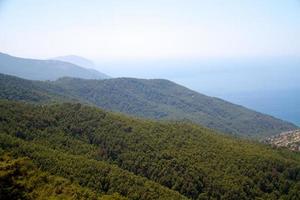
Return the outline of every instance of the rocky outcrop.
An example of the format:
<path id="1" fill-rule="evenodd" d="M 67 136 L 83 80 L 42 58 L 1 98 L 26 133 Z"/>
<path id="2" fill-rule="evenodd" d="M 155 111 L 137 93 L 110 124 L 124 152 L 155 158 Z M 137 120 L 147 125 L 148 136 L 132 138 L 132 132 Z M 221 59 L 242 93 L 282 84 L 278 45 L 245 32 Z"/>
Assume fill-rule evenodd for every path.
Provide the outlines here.
<path id="1" fill-rule="evenodd" d="M 278 135 L 267 138 L 264 142 L 268 144 L 270 144 L 276 147 L 285 147 L 291 150 L 300 152 L 300 130 L 296 130 L 292 131 L 284 132 Z"/>

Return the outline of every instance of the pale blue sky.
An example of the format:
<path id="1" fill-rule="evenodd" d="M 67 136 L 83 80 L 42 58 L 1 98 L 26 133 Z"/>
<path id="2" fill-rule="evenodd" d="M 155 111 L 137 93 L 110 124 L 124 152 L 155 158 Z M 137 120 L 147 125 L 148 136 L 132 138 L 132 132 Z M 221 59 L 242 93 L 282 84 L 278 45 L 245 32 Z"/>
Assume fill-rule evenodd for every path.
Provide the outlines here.
<path id="1" fill-rule="evenodd" d="M 185 59 L 218 58 L 230 58 L 287 56 L 300 57 L 300 0 L 146 0 L 67 0 L 0 0 L 0 51 L 15 55 L 26 57 L 45 58 L 70 54 L 80 55 L 89 58 L 101 60 L 144 59 Z"/>

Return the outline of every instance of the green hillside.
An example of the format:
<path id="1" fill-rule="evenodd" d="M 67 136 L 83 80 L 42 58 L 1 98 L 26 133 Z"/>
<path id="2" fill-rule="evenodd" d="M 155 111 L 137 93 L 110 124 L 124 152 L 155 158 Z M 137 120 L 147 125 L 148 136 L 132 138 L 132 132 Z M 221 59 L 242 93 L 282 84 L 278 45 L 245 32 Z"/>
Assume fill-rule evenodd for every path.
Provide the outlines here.
<path id="1" fill-rule="evenodd" d="M 14 158 L 8 155 L 2 155 L 0 158 L 0 195 L 1 199 L 8 199 L 12 200 L 17 199 L 30 199 L 34 200 L 53 199 L 70 199 L 103 200 L 125 200 L 127 199 L 117 194 L 108 195 L 104 195 L 98 194 L 91 190 L 86 188 L 81 187 L 77 184 L 71 182 L 71 181 L 64 178 L 52 175 L 46 172 L 39 170 L 37 166 L 33 164 L 31 160 L 27 158 Z"/>
<path id="2" fill-rule="evenodd" d="M 220 99 L 203 95 L 177 84 L 167 80 L 156 79 L 152 80 L 126 78 L 122 78 L 103 80 L 88 80 L 69 78 L 63 78 L 53 83 L 65 89 L 70 93 L 70 94 L 86 100 L 100 107 L 112 111 L 125 113 L 135 116 L 156 119 L 179 120 L 186 120 L 226 133 L 233 133 L 231 134 L 253 137 L 263 137 L 269 135 L 273 135 L 288 130 L 292 130 L 297 127 L 290 123 L 248 109 L 244 107 L 233 104 Z"/>
<path id="3" fill-rule="evenodd" d="M 267 136 L 274 135 L 286 131 L 297 129 L 295 125 L 248 109 L 241 106 L 235 105 L 220 99 L 206 96 L 193 91 L 172 82 L 165 80 L 150 80 L 127 78 L 121 78 L 102 80 L 89 80 L 70 78 L 63 78 L 53 82 L 31 81 L 5 75 L 0 75 L 0 94 L 2 99 L 21 100 L 29 102 L 43 103 L 57 101 L 77 101 L 100 107 L 109 111 L 120 112 L 134 116 L 155 119 L 173 120 L 178 121 L 180 120 L 189 121 L 226 133 L 253 138 L 263 138 Z"/>
<path id="4" fill-rule="evenodd" d="M 0 99 L 14 100 L 35 103 L 46 103 L 60 101 L 72 101 L 69 95 L 64 94 L 64 89 L 54 86 L 49 82 L 36 81 L 32 81 L 23 79 L 13 76 L 8 75 L 0 74 Z"/>
<path id="5" fill-rule="evenodd" d="M 29 104 L 0 101 L 0 146 L 3 152 L 9 152 L 15 156 L 27 156 L 42 170 L 71 180 L 82 187 L 105 194 L 117 193 L 130 199 L 226 199 L 230 200 L 255 199 L 297 199 L 300 194 L 300 155 L 295 153 L 282 150 L 276 150 L 264 145 L 232 138 L 192 124 L 180 122 L 157 122 L 126 117 L 122 115 L 109 113 L 96 108 L 71 103 L 44 106 L 34 106 Z"/>

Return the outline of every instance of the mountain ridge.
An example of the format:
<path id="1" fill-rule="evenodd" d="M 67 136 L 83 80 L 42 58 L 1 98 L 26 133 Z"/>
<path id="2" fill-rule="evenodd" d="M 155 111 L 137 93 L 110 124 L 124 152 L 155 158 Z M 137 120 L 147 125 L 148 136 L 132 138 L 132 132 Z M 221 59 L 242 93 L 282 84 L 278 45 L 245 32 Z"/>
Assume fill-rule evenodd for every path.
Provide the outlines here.
<path id="1" fill-rule="evenodd" d="M 87 69 L 81 66 L 66 62 L 57 60 L 45 60 L 31 59 L 16 57 L 6 54 L 0 52 L 0 73 L 17 76 L 27 79 L 36 80 L 55 80 L 61 77 L 68 76 L 89 79 L 101 79 L 108 78 L 108 76 L 96 70 L 91 69 Z"/>
<path id="2" fill-rule="evenodd" d="M 97 68 L 93 61 L 90 60 L 86 58 L 80 56 L 74 55 L 65 55 L 67 56 L 62 56 L 51 58 L 51 60 L 57 60 L 66 62 L 70 63 L 87 68 L 87 70 L 88 70 L 94 73 L 98 72 L 99 73 L 95 68 Z M 102 72 L 103 78 L 111 78 L 111 77 L 103 73 Z"/>
<path id="3" fill-rule="evenodd" d="M 81 102 L 99 107 L 109 111 L 125 113 L 133 116 L 159 120 L 180 120 L 189 121 L 226 133 L 235 134 L 239 136 L 254 138 L 258 137 L 259 139 L 282 132 L 297 129 L 295 125 L 283 121 L 245 108 L 219 99 L 203 95 L 167 80 L 156 79 L 152 80 L 125 78 L 120 78 L 100 80 L 89 80 L 74 78 L 61 78 L 56 81 L 46 81 L 48 82 L 26 80 L 6 75 L 0 75 L 1 93 L 3 99 L 20 100 L 38 103 L 56 102 L 63 101 Z"/>

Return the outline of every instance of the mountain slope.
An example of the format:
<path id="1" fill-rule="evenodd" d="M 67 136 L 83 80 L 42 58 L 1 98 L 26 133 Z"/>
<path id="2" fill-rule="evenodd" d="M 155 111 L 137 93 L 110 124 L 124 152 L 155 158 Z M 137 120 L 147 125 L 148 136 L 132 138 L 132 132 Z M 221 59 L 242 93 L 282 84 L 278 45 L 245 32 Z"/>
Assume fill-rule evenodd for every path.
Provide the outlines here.
<path id="1" fill-rule="evenodd" d="M 62 56 L 51 58 L 51 60 L 57 60 L 66 62 L 74 64 L 80 66 L 84 66 L 86 68 L 91 68 L 95 66 L 93 62 L 85 58 L 79 56 L 73 55 L 69 55 L 65 56 Z"/>
<path id="2" fill-rule="evenodd" d="M 13 158 L 7 155 L 0 156 L 0 193 L 1 199 L 30 199 L 34 200 L 51 199 L 82 199 L 91 200 L 89 199 L 98 200 L 126 200 L 120 196 L 116 194 L 107 196 L 98 194 L 95 192 L 86 188 L 81 187 L 77 184 L 73 183 L 69 180 L 61 177 L 55 176 L 43 171 L 39 170 L 37 166 L 29 159 L 24 157 L 17 158 Z"/>
<path id="3" fill-rule="evenodd" d="M 55 80 L 61 77 L 67 76 L 74 77 L 89 79 L 99 79 L 108 78 L 101 73 L 95 70 L 86 69 L 80 66 L 75 65 L 67 62 L 52 60 L 44 60 L 28 59 L 16 57 L 11 56 L 6 54 L 0 53 L 0 73 L 18 76 L 26 79 L 39 80 Z"/>
<path id="4" fill-rule="evenodd" d="M 248 109 L 241 106 L 235 105 L 217 98 L 209 97 L 198 93 L 189 89 L 167 80 L 148 80 L 128 78 L 120 78 L 97 81 L 98 80 L 87 80 L 68 78 L 61 78 L 53 84 L 65 89 L 70 94 L 86 100 L 100 107 L 111 111 L 120 112 L 140 117 L 156 119 L 179 120 L 187 120 L 214 129 L 227 133 L 252 137 L 262 137 L 279 133 L 288 130 L 296 129 L 295 125 L 283 121 Z"/>
<path id="5" fill-rule="evenodd" d="M 88 80 L 69 78 L 63 78 L 53 82 L 30 81 L 10 76 L 0 75 L 0 83 L 1 99 L 19 100 L 42 103 L 49 101 L 56 101 L 60 100 L 67 101 L 77 101 L 82 102 L 100 107 L 110 111 L 121 112 L 135 116 L 154 119 L 179 120 L 185 120 L 200 124 L 213 129 L 228 133 L 255 138 L 262 138 L 266 136 L 277 134 L 281 132 L 297 129 L 295 125 L 283 121 L 270 116 L 261 114 L 237 105 L 232 104 L 219 99 L 203 95 L 166 80 L 149 80 L 126 78 L 122 78 L 102 80 Z"/>
<path id="6" fill-rule="evenodd" d="M 35 103 L 46 103 L 60 101 L 72 101 L 69 95 L 64 95 L 64 89 L 54 86 L 49 82 L 38 81 L 34 81 L 23 79 L 13 76 L 8 75 L 0 74 L 0 99 L 14 100 Z"/>
<path id="7" fill-rule="evenodd" d="M 96 72 L 98 72 L 92 68 L 94 68 L 96 67 L 94 63 L 91 61 L 85 58 L 79 56 L 73 55 L 70 55 L 66 56 L 62 56 L 53 58 L 50 60 L 57 60 L 66 62 L 70 63 L 87 68 L 88 68 L 88 70 L 95 73 Z M 111 78 L 105 74 L 101 73 L 103 78 Z M 100 73 L 99 71 L 98 73 Z"/>
<path id="8" fill-rule="evenodd" d="M 92 107 L 83 106 L 79 104 L 66 104 L 47 106 L 34 106 L 26 104 L 0 101 L 0 149 L 5 152 L 9 151 L 18 156 L 27 156 L 43 170 L 48 171 L 53 174 L 78 181 L 81 186 L 106 193 L 117 192 L 130 199 L 199 199 L 246 199 L 297 199 L 300 191 L 300 155 L 292 152 L 273 149 L 267 146 L 236 139 L 216 133 L 204 128 L 186 123 L 171 123 L 140 120 L 106 112 Z M 176 191 L 185 196 L 180 196 Z"/>

